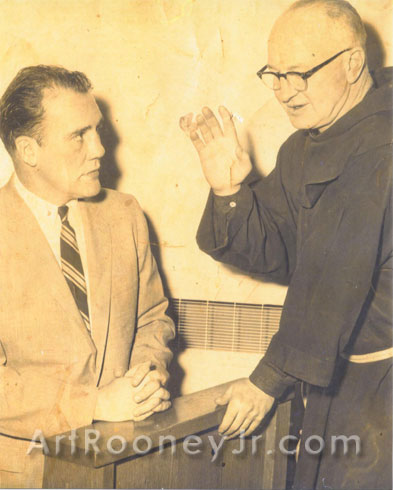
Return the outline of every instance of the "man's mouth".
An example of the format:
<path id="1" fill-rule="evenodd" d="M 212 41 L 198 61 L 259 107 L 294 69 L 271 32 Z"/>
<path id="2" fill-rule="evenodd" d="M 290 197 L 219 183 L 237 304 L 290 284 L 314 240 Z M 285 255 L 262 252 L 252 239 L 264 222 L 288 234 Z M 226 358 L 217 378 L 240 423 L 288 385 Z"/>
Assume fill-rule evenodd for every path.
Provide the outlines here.
<path id="1" fill-rule="evenodd" d="M 97 177 L 99 176 L 99 172 L 100 168 L 101 167 L 97 168 L 83 174 L 84 176 L 91 177 Z"/>
<path id="2" fill-rule="evenodd" d="M 295 112 L 301 109 L 307 105 L 305 104 L 296 104 L 298 105 L 292 104 L 294 105 L 287 105 L 287 110 L 290 112 Z"/>

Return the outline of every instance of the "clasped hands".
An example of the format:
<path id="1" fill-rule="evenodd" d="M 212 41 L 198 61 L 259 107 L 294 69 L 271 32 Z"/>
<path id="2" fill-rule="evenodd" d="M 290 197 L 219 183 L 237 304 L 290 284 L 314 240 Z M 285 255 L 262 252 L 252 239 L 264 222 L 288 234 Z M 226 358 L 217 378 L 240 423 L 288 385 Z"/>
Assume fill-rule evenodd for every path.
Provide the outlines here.
<path id="1" fill-rule="evenodd" d="M 234 194 L 240 189 L 240 185 L 253 168 L 248 154 L 240 145 L 231 113 L 221 105 L 218 110 L 222 120 L 222 127 L 213 112 L 208 107 L 204 107 L 201 114 L 197 114 L 196 121 L 193 121 L 193 114 L 189 113 L 179 119 L 180 128 L 188 135 L 198 154 L 205 177 L 215 194 L 223 196 Z"/>
<path id="2" fill-rule="evenodd" d="M 165 385 L 169 377 L 167 370 L 163 367 L 153 366 L 149 360 L 133 367 L 124 374 L 115 372 L 115 378 L 108 384 L 99 389 L 97 399 L 94 419 L 115 422 L 130 420 L 137 421 L 143 420 L 154 413 L 168 409 L 171 405 L 169 392 L 165 389 Z"/>

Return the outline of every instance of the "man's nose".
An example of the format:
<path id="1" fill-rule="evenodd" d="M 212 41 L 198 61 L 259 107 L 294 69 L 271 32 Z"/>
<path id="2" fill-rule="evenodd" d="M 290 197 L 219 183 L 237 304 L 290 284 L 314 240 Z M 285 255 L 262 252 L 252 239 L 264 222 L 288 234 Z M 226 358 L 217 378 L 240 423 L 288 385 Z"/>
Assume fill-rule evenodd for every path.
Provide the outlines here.
<path id="1" fill-rule="evenodd" d="M 280 88 L 274 92 L 278 100 L 282 103 L 288 103 L 298 92 L 287 80 L 287 79 L 283 77 L 281 78 L 280 79 Z"/>
<path id="2" fill-rule="evenodd" d="M 91 145 L 90 147 L 91 159 L 100 159 L 104 156 L 105 152 L 105 148 L 102 144 L 100 136 L 97 132 L 92 139 Z"/>

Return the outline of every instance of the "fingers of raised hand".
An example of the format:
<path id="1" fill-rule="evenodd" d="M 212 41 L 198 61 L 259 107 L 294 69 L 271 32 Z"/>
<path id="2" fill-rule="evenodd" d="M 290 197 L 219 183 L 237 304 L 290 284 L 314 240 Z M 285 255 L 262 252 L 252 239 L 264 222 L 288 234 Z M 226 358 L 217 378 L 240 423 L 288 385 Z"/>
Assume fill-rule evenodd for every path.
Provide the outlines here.
<path id="1" fill-rule="evenodd" d="M 223 133 L 220 125 L 216 117 L 211 109 L 205 106 L 202 110 L 203 117 L 206 124 L 210 130 L 212 135 L 214 138 L 223 136 Z M 198 120 L 198 124 L 199 126 L 199 122 Z"/>
<path id="2" fill-rule="evenodd" d="M 199 129 L 205 143 L 206 144 L 207 144 L 214 139 L 214 137 L 210 127 L 207 123 L 207 120 L 200 114 L 198 114 L 196 120 L 198 125 L 198 129 Z"/>
<path id="3" fill-rule="evenodd" d="M 211 109 L 205 106 L 202 110 L 202 114 L 198 114 L 196 118 L 197 125 L 204 140 L 205 144 L 207 144 L 216 138 L 222 137 L 223 133 L 220 125 L 217 119 Z"/>
<path id="4" fill-rule="evenodd" d="M 233 116 L 228 110 L 228 109 L 223 106 L 219 106 L 219 113 L 223 121 L 224 135 L 233 138 L 235 138 L 237 142 L 238 140 L 236 129 L 233 120 Z"/>
<path id="5" fill-rule="evenodd" d="M 180 127 L 183 131 L 189 135 L 190 135 L 190 133 L 197 130 L 197 125 L 193 120 L 193 113 L 189 113 L 185 115 L 181 117 L 180 116 L 179 123 Z"/>
<path id="6" fill-rule="evenodd" d="M 192 131 L 189 136 L 190 136 L 191 141 L 193 144 L 199 155 L 202 152 L 205 147 L 205 145 L 204 143 L 196 131 Z"/>
<path id="7" fill-rule="evenodd" d="M 198 128 L 198 124 L 193 121 L 193 113 L 189 113 L 179 118 L 179 122 L 180 128 L 190 137 L 191 141 L 199 154 L 205 146 L 204 142 L 202 141 L 197 132 Z"/>

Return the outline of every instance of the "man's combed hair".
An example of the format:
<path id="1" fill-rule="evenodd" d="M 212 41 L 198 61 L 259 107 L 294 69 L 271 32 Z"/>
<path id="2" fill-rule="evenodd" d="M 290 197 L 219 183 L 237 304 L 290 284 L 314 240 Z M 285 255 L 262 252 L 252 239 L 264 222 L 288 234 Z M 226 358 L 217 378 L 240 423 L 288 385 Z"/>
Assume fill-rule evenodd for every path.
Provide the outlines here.
<path id="1" fill-rule="evenodd" d="M 343 21 L 349 28 L 352 32 L 355 38 L 364 49 L 366 44 L 367 35 L 364 24 L 360 16 L 354 7 L 346 0 L 298 0 L 289 7 L 289 10 L 294 10 L 306 7 L 318 6 L 323 7 L 328 17 L 336 21 Z"/>
<path id="2" fill-rule="evenodd" d="M 41 126 L 44 116 L 44 109 L 42 105 L 42 101 L 45 89 L 64 88 L 81 93 L 87 93 L 92 87 L 91 82 L 83 73 L 76 71 L 69 71 L 61 67 L 49 65 L 39 65 L 22 68 L 10 84 L 0 100 L 0 136 L 8 152 L 12 155 L 15 150 L 15 139 L 19 136 L 33 136 L 41 145 Z"/>

